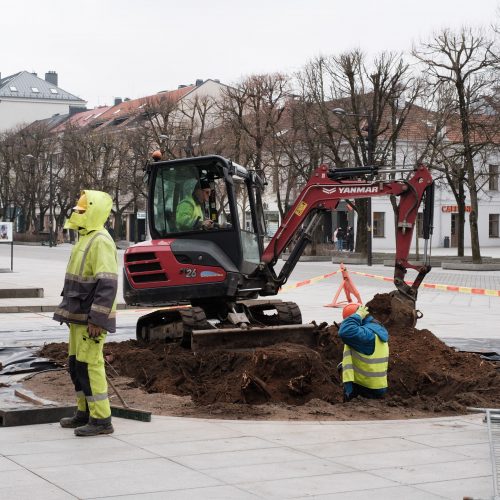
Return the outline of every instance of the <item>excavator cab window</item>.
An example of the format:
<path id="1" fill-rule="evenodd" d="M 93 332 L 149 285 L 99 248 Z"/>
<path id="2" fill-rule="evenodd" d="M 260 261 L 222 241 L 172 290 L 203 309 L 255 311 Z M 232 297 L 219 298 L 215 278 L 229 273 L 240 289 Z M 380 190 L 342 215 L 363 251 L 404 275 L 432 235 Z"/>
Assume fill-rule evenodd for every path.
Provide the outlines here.
<path id="1" fill-rule="evenodd" d="M 161 237 L 178 233 L 207 230 L 216 231 L 231 229 L 231 215 L 228 205 L 228 199 L 225 181 L 216 171 L 195 166 L 179 165 L 167 165 L 158 169 L 153 190 L 153 227 Z"/>

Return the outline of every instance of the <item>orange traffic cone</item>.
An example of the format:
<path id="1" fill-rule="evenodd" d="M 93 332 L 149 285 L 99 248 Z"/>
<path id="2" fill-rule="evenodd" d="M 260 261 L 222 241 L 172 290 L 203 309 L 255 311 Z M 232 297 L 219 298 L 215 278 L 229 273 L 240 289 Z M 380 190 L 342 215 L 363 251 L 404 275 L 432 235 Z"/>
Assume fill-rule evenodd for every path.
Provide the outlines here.
<path id="1" fill-rule="evenodd" d="M 346 268 L 342 262 L 340 268 L 342 275 L 342 282 L 337 291 L 331 303 L 324 306 L 325 307 L 343 307 L 346 305 L 354 302 L 351 298 L 351 294 L 355 296 L 358 303 L 363 304 L 360 294 L 352 281 Z M 343 289 L 347 300 L 343 301 L 339 301 L 339 295 Z"/>

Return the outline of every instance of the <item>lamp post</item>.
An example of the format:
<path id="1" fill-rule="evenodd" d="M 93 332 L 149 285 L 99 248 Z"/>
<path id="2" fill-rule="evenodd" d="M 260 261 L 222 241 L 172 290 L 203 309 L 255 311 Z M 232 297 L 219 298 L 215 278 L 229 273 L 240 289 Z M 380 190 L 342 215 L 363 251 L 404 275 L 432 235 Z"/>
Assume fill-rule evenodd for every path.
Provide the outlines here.
<path id="1" fill-rule="evenodd" d="M 348 112 L 342 108 L 335 108 L 331 111 L 338 116 L 349 116 L 366 118 L 367 122 L 367 158 L 369 166 L 373 166 L 374 162 L 374 146 L 375 148 L 374 139 L 375 139 L 373 122 L 371 114 L 351 113 Z M 372 201 L 369 196 L 367 199 L 366 211 L 367 223 L 367 265 L 372 266 L 373 259 L 372 244 Z"/>
<path id="2" fill-rule="evenodd" d="M 53 230 L 53 215 L 54 217 L 53 210 L 53 156 L 54 155 L 50 154 L 49 159 L 49 247 L 56 246 L 54 245 Z"/>

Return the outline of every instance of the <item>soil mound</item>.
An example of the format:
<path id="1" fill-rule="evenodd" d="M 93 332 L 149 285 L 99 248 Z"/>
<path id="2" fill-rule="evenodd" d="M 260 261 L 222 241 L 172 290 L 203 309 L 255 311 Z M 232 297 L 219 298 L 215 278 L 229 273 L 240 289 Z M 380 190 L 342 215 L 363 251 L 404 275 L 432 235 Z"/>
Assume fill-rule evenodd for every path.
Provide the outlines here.
<path id="1" fill-rule="evenodd" d="M 342 387 L 337 365 L 342 357 L 343 344 L 338 337 L 337 325 L 328 326 L 322 325 L 316 329 L 317 347 L 311 348 L 295 344 L 280 344 L 251 351 L 216 351 L 195 354 L 174 344 L 167 344 L 158 341 L 147 345 L 134 340 L 105 344 L 105 355 L 112 368 L 108 372 L 130 377 L 148 393 L 162 393 L 189 397 L 198 405 L 218 405 L 227 403 L 249 407 L 255 404 L 260 405 L 280 403 L 293 406 L 317 404 L 321 406 L 342 403 Z M 448 414 L 465 413 L 468 406 L 485 407 L 498 407 L 500 403 L 500 380 L 499 365 L 483 359 L 476 354 L 458 352 L 447 346 L 428 330 L 419 330 L 407 325 L 400 328 L 387 320 L 391 317 L 391 297 L 387 294 L 378 294 L 367 304 L 375 319 L 386 324 L 390 335 L 389 391 L 380 405 Z M 66 358 L 67 344 L 61 343 L 45 345 L 40 355 L 62 362 Z M 359 398 L 353 405 L 376 405 L 380 403 Z"/>

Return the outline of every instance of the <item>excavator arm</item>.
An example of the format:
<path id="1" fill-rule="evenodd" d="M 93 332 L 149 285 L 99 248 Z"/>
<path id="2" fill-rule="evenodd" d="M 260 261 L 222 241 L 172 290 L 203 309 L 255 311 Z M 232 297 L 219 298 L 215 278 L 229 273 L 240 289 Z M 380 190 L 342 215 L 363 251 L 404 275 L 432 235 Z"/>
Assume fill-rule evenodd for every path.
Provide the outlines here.
<path id="1" fill-rule="evenodd" d="M 394 283 L 401 296 L 415 302 L 419 285 L 430 270 L 430 258 L 427 254 L 428 242 L 432 233 L 432 225 L 434 182 L 426 166 L 419 166 L 415 169 L 391 169 L 383 170 L 376 167 L 363 167 L 339 169 L 331 169 L 325 165 L 321 165 L 314 172 L 262 255 L 262 263 L 272 268 L 284 250 L 296 238 L 288 259 L 274 282 L 281 287 L 287 280 L 306 246 L 312 239 L 315 227 L 319 224 L 323 212 L 336 209 L 340 200 L 394 195 L 399 198 L 396 233 L 396 247 Z M 408 261 L 411 243 L 419 208 L 425 197 L 423 235 L 426 242 L 424 246 L 425 256 L 424 265 L 415 265 Z M 419 274 L 411 285 L 405 282 L 404 277 L 409 268 L 416 270 Z M 385 180 L 384 175 L 401 175 L 400 179 Z"/>

